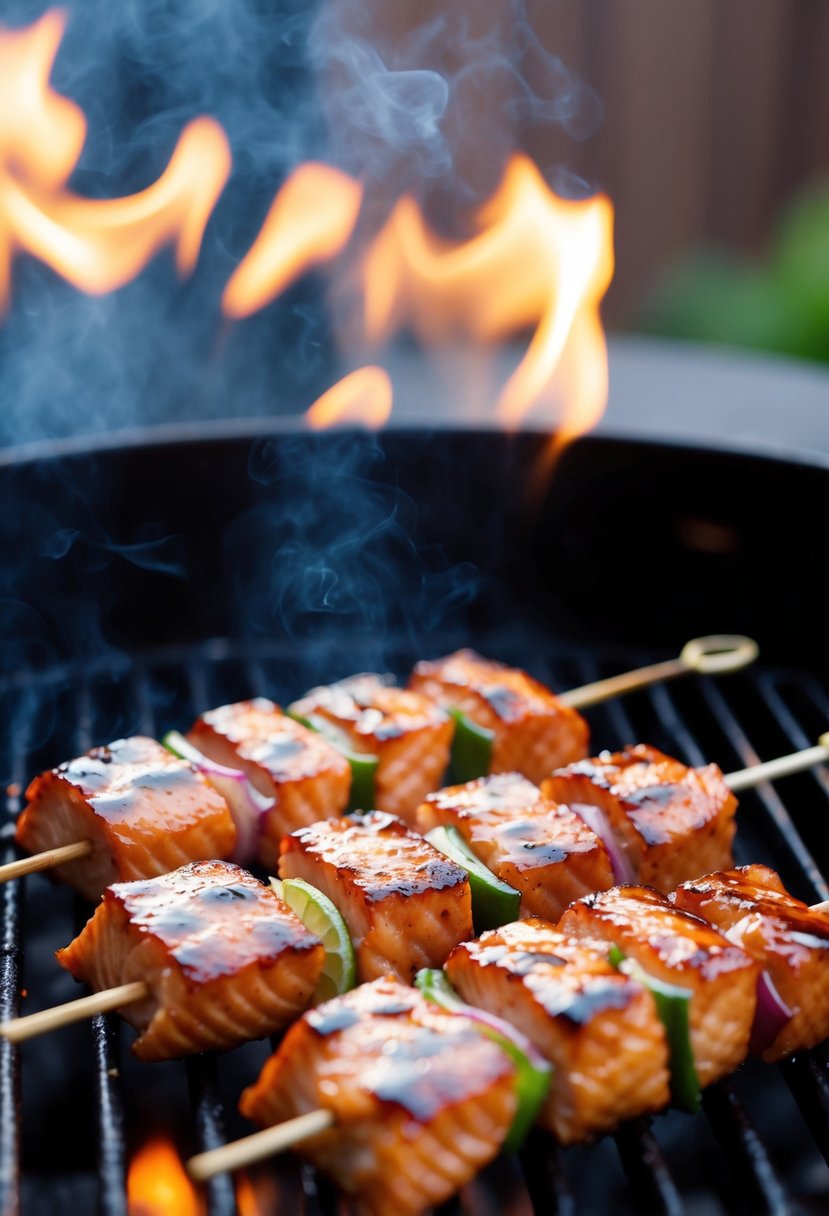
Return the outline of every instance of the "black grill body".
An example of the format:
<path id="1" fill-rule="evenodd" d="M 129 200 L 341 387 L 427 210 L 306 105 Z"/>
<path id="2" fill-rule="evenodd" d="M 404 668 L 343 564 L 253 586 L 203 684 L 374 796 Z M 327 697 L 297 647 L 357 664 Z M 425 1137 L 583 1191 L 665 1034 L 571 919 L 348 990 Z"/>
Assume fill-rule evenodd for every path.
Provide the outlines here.
<path id="1" fill-rule="evenodd" d="M 755 669 L 717 681 L 693 677 L 589 712 L 595 748 L 646 740 L 692 764 L 714 759 L 727 771 L 810 744 L 829 725 L 829 687 L 818 564 L 828 469 L 745 454 L 590 439 L 570 448 L 541 493 L 534 472 L 549 442 L 534 434 L 390 432 L 384 435 L 269 433 L 258 428 L 124 439 L 104 447 L 19 453 L 0 469 L 0 507 L 8 536 L 4 561 L 3 774 L 8 796 L 5 854 L 25 783 L 39 770 L 123 734 L 185 727 L 205 707 L 263 692 L 284 703 L 313 683 L 364 669 L 391 670 L 403 679 L 414 660 L 468 643 L 562 688 L 675 652 L 689 636 L 727 629 L 757 635 L 764 656 Z M 672 1114 L 626 1127 L 597 1145 L 561 1152 L 537 1133 L 518 1159 L 498 1162 L 451 1209 L 472 1213 L 819 1212 L 829 1206 L 829 1076 L 822 1048 L 774 1069 L 750 1061 L 734 1079 L 711 1088 L 698 1118 Z M 118 1019 L 102 1017 L 16 1049 L 0 1046 L 0 1182 L 3 1212 L 101 1211 L 106 1216 L 126 1214 L 125 1171 L 130 1154 L 152 1133 L 171 1134 L 183 1155 L 245 1132 L 234 1101 L 268 1055 L 267 1043 L 180 1064 L 142 1066 L 131 1060 Z M 737 860 L 772 863 L 795 894 L 811 902 L 826 897 L 828 775 L 815 772 L 743 795 L 737 838 Z M 37 876 L 2 888 L 1 1014 L 14 1015 L 25 986 L 27 1011 L 73 997 L 76 987 L 51 957 L 88 913 L 67 890 Z M 324 1182 L 286 1159 L 264 1170 L 264 1211 L 333 1213 L 337 1204 Z M 224 1176 L 207 1188 L 211 1216 L 235 1211 L 233 1181 Z"/>

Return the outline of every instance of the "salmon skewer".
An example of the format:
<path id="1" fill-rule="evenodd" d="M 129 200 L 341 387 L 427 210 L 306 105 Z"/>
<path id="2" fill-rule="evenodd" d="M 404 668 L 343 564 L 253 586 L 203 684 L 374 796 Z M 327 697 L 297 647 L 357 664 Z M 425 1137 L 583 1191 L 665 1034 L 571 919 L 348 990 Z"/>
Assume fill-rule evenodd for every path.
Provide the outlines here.
<path id="1" fill-rule="evenodd" d="M 562 915 L 558 926 L 563 933 L 593 941 L 603 941 L 609 955 L 612 947 L 634 960 L 648 976 L 690 990 L 690 1041 L 699 1084 L 705 1086 L 734 1070 L 747 1054 L 755 1009 L 755 996 L 760 966 L 753 958 L 708 924 L 674 907 L 666 897 L 649 887 L 623 886 L 578 900 Z"/>
<path id="2" fill-rule="evenodd" d="M 576 808 L 595 807 L 617 841 L 629 865 L 631 880 L 669 891 L 687 878 L 731 866 L 737 802 L 717 764 L 711 764 L 695 770 L 649 746 L 640 744 L 615 753 L 606 752 L 558 770 L 542 782 L 542 789 L 547 798 Z"/>
<path id="3" fill-rule="evenodd" d="M 376 759 L 373 786 L 373 799 L 357 807 L 363 810 L 378 809 L 398 816 L 408 822 L 426 793 L 438 787 L 447 767 L 453 728 L 452 719 L 430 698 L 389 684 L 376 675 L 361 674 L 331 685 L 315 688 L 289 707 L 291 715 L 339 740 L 344 749 Z"/>
<path id="4" fill-rule="evenodd" d="M 540 1122 L 566 1143 L 609 1130 L 624 1118 L 651 1110 L 668 1100 L 666 1037 L 655 1015 L 650 987 L 607 963 L 609 941 L 620 942 L 651 974 L 691 987 L 691 1030 L 700 1082 L 707 1085 L 743 1060 L 755 1004 L 755 983 L 760 962 L 693 915 L 682 914 L 656 892 L 624 886 L 578 903 L 558 927 L 535 919 L 511 924 L 455 949 L 446 968 L 464 1000 L 508 1019 L 555 1064 L 551 1094 L 540 1111 Z M 302 1142 L 307 1133 L 325 1131 L 299 1148 L 335 1177 L 349 1193 L 359 1193 L 360 1181 L 348 1168 L 370 1161 L 369 1189 L 374 1183 L 373 1168 L 383 1151 L 384 1133 L 372 1128 L 373 1139 L 355 1153 L 349 1129 L 353 1110 L 364 1109 L 360 1085 L 366 1062 L 353 1069 L 350 1049 L 338 1058 L 339 1044 L 328 1037 L 359 1024 L 357 1004 L 365 987 L 318 1009 L 292 1030 L 241 1103 L 243 1113 L 276 1127 L 192 1159 L 190 1174 L 199 1181 Z M 776 889 L 780 882 L 772 872 L 750 874 L 710 875 L 701 885 L 709 895 L 728 887 L 728 899 L 755 899 L 765 890 L 798 904 Z M 823 942 L 829 932 L 829 905 L 807 911 Z M 367 1212 L 396 1211 L 371 1189 L 362 1196 Z M 795 1023 L 788 1050 L 798 1050 L 811 1028 Z M 445 1062 L 447 1085 L 456 1092 L 452 1057 Z M 802 934 L 795 917 L 789 931 L 793 946 Z M 654 935 L 637 943 L 631 935 L 634 927 Z M 419 1196 L 421 1205 L 401 1210 L 421 1213 L 432 1196 Z M 572 927 L 579 934 L 593 928 L 598 936 L 572 937 L 566 930 Z M 723 1043 L 715 1043 L 718 1012 Z M 455 1188 L 470 1175 L 452 1176 Z M 597 924 L 589 915 L 600 902 Z M 316 1037 L 309 1034 L 309 1023 L 317 1021 Z M 332 1096 L 343 1106 L 332 1110 Z"/>
<path id="5" fill-rule="evenodd" d="M 152 738 L 135 737 L 116 741 L 40 775 L 27 788 L 28 804 L 18 820 L 16 841 L 34 853 L 77 844 L 76 859 L 57 867 L 56 874 L 90 900 L 96 900 L 111 883 L 151 877 L 171 871 L 190 861 L 229 857 L 235 847 L 236 831 L 227 803 L 192 765 L 174 756 Z"/>
<path id="6" fill-rule="evenodd" d="M 555 921 L 572 901 L 589 892 L 611 887 L 615 880 L 610 857 L 604 843 L 572 810 L 544 798 L 538 788 L 518 773 L 502 773 L 429 794 L 417 811 L 418 828 L 425 833 L 440 825 L 456 828 L 476 855 L 497 877 L 520 892 L 522 913 Z"/>
<path id="7" fill-rule="evenodd" d="M 430 698 L 448 710 L 455 711 L 492 735 L 488 773 L 517 771 L 537 784 L 555 768 L 588 755 L 589 729 L 583 717 L 525 672 L 482 657 L 472 650 L 465 649 L 441 659 L 417 663 L 409 682 L 409 688 Z"/>
<path id="8" fill-rule="evenodd" d="M 263 699 L 222 708 L 202 716 L 193 727 L 190 744 L 178 737 L 185 748 L 194 743 L 208 759 L 195 765 L 227 800 L 236 826 L 235 845 L 229 839 L 233 829 L 217 802 L 208 808 L 190 807 L 195 816 L 191 824 L 177 824 L 173 835 L 181 849 L 170 857 L 170 839 L 154 845 L 153 799 L 145 794 L 149 781 L 141 782 L 141 765 L 162 765 L 172 776 L 172 764 L 150 739 L 123 740 L 41 775 L 28 789 L 30 804 L 20 820 L 16 841 L 33 855 L 0 866 L 0 883 L 43 870 L 58 868 L 59 875 L 94 900 L 111 881 L 155 874 L 203 857 L 228 857 L 248 862 L 256 853 L 264 864 L 271 865 L 280 833 L 342 809 L 347 772 L 318 738 L 315 747 L 304 732 L 292 730 L 274 704 Z M 354 804 L 368 810 L 374 806 L 409 817 L 426 794 L 439 786 L 453 729 L 445 714 L 403 690 L 390 688 L 376 676 L 365 676 L 315 691 L 296 705 L 337 739 L 339 751 L 353 750 L 351 792 L 360 794 Z M 691 670 L 709 670 L 704 664 L 716 659 L 714 670 L 733 670 L 755 659 L 757 647 L 749 639 L 718 637 L 689 642 L 680 658 L 572 691 L 568 697 L 582 705 Z M 137 753 L 136 768 L 120 779 L 143 790 L 131 802 L 146 804 L 147 818 L 122 816 L 119 833 L 105 826 L 106 816 L 94 805 L 96 792 L 121 792 L 115 779 L 101 782 L 94 761 L 112 764 L 114 751 L 120 753 L 117 763 L 133 764 L 126 751 Z M 125 845 L 131 854 L 132 866 L 118 868 Z M 88 802 L 91 815 L 81 809 L 72 784 Z M 214 770 L 229 761 L 234 767 L 220 774 Z M 94 778 L 87 787 L 80 778 L 82 774 Z M 137 858 L 144 851 L 144 869 Z M 357 791 L 357 773 L 363 774 Z"/>
<path id="9" fill-rule="evenodd" d="M 203 714 L 192 727 L 187 738 L 200 752 L 218 764 L 241 770 L 261 794 L 271 800 L 271 806 L 259 818 L 259 838 L 255 846 L 255 859 L 268 868 L 275 867 L 281 838 L 300 827 L 344 812 L 348 803 L 351 780 L 350 768 L 343 756 L 322 737 L 286 715 L 272 702 L 264 698 L 224 706 Z"/>
<path id="10" fill-rule="evenodd" d="M 483 934 L 479 940 L 462 944 L 453 951 L 446 964 L 447 976 L 464 1001 L 506 1018 L 525 1034 L 553 1065 L 552 1086 L 538 1121 L 563 1143 L 570 1144 L 608 1130 L 628 1118 L 655 1111 L 669 1103 L 668 1055 L 663 1027 L 657 1015 L 652 996 L 642 985 L 622 974 L 608 963 L 604 946 L 574 939 L 542 919 L 530 918 Z"/>
<path id="11" fill-rule="evenodd" d="M 775 871 L 763 865 L 749 865 L 682 884 L 671 897 L 677 907 L 706 919 L 759 962 L 764 970 L 764 982 L 772 988 L 760 997 L 779 1004 L 776 1016 L 772 1009 L 764 1035 L 753 1045 L 766 1061 L 773 1062 L 800 1049 L 812 1047 L 829 1037 L 829 920 L 824 909 L 814 909 L 789 895 Z"/>
<path id="12" fill-rule="evenodd" d="M 515 1068 L 505 1053 L 482 1035 L 473 1022 L 435 1007 L 415 990 L 388 980 L 375 980 L 306 1014 L 293 1026 L 255 1084 L 244 1092 L 239 1109 L 256 1122 L 267 1126 L 323 1108 L 337 1125 L 303 1142 L 301 1153 L 333 1177 L 347 1194 L 359 1197 L 361 1211 L 376 1216 L 414 1216 L 443 1201 L 499 1153 L 516 1109 Z"/>
<path id="13" fill-rule="evenodd" d="M 306 827 L 284 838 L 280 847 L 279 877 L 304 879 L 331 899 L 346 921 L 355 950 L 359 982 L 390 975 L 410 984 L 419 968 L 441 966 L 454 946 L 473 935 L 470 885 L 466 873 L 397 818 L 376 810 L 363 816 L 329 820 Z"/>
<path id="14" fill-rule="evenodd" d="M 279 1031 L 308 1005 L 324 963 L 324 947 L 272 890 L 231 862 L 196 862 L 154 879 L 112 885 L 75 941 L 56 953 L 59 963 L 101 995 L 121 993 L 121 1002 L 114 998 L 100 1008 L 116 1008 L 139 1033 L 132 1050 L 142 1060 L 164 1060 L 210 1049 L 223 1049 Z M 15 1033 L 28 1019 L 4 1025 L 6 1037 L 29 1037 Z M 79 1002 L 83 1016 L 92 997 Z M 32 1020 L 43 1019 L 47 1013 L 31 1015 Z"/>

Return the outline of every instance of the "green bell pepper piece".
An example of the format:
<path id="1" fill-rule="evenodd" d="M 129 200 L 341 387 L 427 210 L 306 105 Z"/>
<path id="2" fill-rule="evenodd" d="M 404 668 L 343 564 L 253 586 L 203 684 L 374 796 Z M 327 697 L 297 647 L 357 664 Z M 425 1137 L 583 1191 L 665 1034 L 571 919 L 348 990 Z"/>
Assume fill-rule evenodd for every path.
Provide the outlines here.
<path id="1" fill-rule="evenodd" d="M 376 755 L 354 752 L 349 746 L 349 740 L 343 731 L 327 719 L 319 715 L 302 716 L 292 712 L 289 707 L 287 715 L 326 739 L 349 763 L 351 770 L 351 781 L 348 811 L 375 809 L 375 777 L 380 759 Z"/>
<path id="2" fill-rule="evenodd" d="M 459 710 L 450 708 L 449 712 L 455 721 L 455 729 L 451 747 L 450 766 L 450 775 L 453 783 L 462 784 L 488 774 L 490 770 L 495 732 L 475 723 Z"/>
<path id="3" fill-rule="evenodd" d="M 665 1030 L 669 1051 L 669 1065 L 671 1080 L 671 1095 L 674 1105 L 689 1113 L 697 1113 L 701 1106 L 701 1091 L 690 1040 L 690 1005 L 693 993 L 689 990 L 650 976 L 636 960 L 625 956 L 620 947 L 612 946 L 608 959 L 616 968 L 648 989 L 653 995 L 657 1012 Z"/>
<path id="4" fill-rule="evenodd" d="M 528 1039 L 508 1023 L 497 1017 L 467 1004 L 460 998 L 442 970 L 422 969 L 415 976 L 415 985 L 425 997 L 449 1012 L 462 1014 L 480 1025 L 482 1033 L 500 1046 L 516 1066 L 516 1084 L 517 1108 L 503 1147 L 508 1151 L 517 1150 L 532 1127 L 548 1094 L 552 1076 L 552 1065 L 544 1059 Z"/>
<path id="5" fill-rule="evenodd" d="M 467 872 L 471 889 L 473 918 L 476 933 L 501 926 L 519 918 L 520 910 L 520 892 L 498 878 L 476 856 L 458 830 L 454 827 L 440 826 L 427 833 L 426 839 L 437 849 Z"/>

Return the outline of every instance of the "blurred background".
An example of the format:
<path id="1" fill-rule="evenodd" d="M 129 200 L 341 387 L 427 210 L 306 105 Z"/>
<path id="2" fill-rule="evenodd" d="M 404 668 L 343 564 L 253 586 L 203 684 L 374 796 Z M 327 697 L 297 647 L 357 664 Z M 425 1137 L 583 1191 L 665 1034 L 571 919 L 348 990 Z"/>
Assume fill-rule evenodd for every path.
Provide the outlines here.
<path id="1" fill-rule="evenodd" d="M 545 52 L 556 56 L 594 95 L 592 105 L 582 92 L 580 109 L 572 122 L 542 122 L 532 110 L 515 124 L 515 136 L 560 191 L 602 189 L 610 195 L 616 211 L 616 271 L 603 311 L 609 327 L 765 349 L 812 359 L 829 360 L 829 4 L 824 0 L 697 0 L 683 5 L 656 0 L 532 0 L 526 9 L 529 27 Z M 525 60 L 525 80 L 536 97 L 543 97 L 550 62 L 537 52 Z M 395 11 L 401 31 L 423 23 L 427 9 L 438 15 L 442 5 L 410 1 Z M 464 139 L 470 157 L 489 154 L 486 116 Z M 491 22 L 511 9 L 508 0 L 489 0 Z M 497 104 L 492 95 L 479 101 L 484 116 Z"/>

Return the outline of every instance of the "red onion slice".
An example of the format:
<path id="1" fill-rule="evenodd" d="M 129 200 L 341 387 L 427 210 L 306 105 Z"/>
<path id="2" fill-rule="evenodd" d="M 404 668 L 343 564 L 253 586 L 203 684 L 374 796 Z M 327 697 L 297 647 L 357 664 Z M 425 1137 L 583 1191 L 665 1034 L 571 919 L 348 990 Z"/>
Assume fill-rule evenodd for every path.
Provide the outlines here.
<path id="1" fill-rule="evenodd" d="M 757 984 L 757 1002 L 750 1040 L 750 1049 L 753 1054 L 761 1054 L 769 1048 L 785 1025 L 792 1019 L 793 1012 L 785 1003 L 778 992 L 771 977 L 764 969 L 760 974 Z"/>
<path id="2" fill-rule="evenodd" d="M 170 751 L 191 763 L 206 779 L 211 786 L 227 803 L 237 831 L 236 845 L 231 860 L 244 865 L 255 859 L 264 829 L 265 818 L 276 802 L 258 791 L 244 772 L 218 763 L 203 754 L 177 732 L 170 732 L 163 738 L 163 743 Z"/>
<path id="3" fill-rule="evenodd" d="M 605 846 L 609 855 L 616 884 L 632 883 L 636 880 L 633 867 L 626 853 L 617 842 L 605 815 L 601 809 L 591 804 L 571 803 L 569 807 L 599 838 Z"/>

